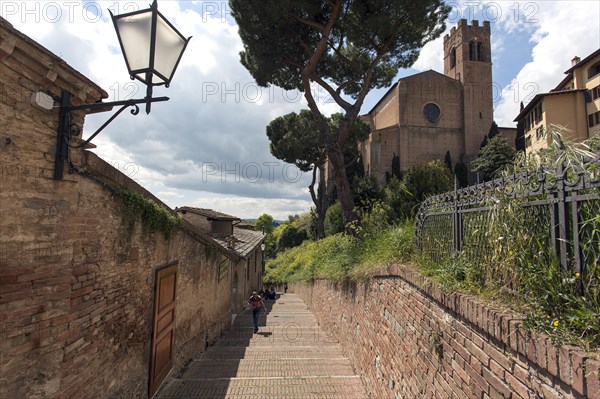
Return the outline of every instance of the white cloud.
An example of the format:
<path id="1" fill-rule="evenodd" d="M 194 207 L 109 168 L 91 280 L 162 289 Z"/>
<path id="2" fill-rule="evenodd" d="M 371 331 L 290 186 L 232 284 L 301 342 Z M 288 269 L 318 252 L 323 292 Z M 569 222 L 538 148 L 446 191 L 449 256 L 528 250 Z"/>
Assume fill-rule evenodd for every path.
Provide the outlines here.
<path id="1" fill-rule="evenodd" d="M 215 209 L 228 214 L 239 216 L 242 210 L 245 216 L 242 218 L 255 219 L 262 214 L 267 213 L 274 217 L 277 220 L 287 220 L 287 215 L 305 212 L 309 211 L 312 202 L 304 200 L 300 201 L 294 200 L 271 199 L 269 200 L 245 197 L 230 197 L 226 198 L 200 198 L 194 202 L 191 206 Z"/>
<path id="2" fill-rule="evenodd" d="M 265 212 L 283 220 L 288 213 L 296 213 L 310 208 L 306 176 L 296 183 L 289 183 L 283 175 L 283 164 L 270 155 L 264 127 L 274 118 L 306 107 L 303 97 L 297 93 L 284 91 L 278 88 L 258 88 L 250 74 L 240 65 L 238 52 L 243 48 L 236 27 L 226 13 L 227 2 L 212 3 L 223 9 L 212 9 L 204 2 L 160 1 L 159 10 L 187 36 L 193 36 L 170 88 L 155 88 L 155 95 L 172 97 L 169 102 L 153 104 L 151 115 L 132 116 L 125 112 L 96 139 L 97 153 L 171 205 L 187 205 L 209 207 L 243 217 L 255 217 Z M 459 2 L 447 23 L 448 31 L 461 18 L 484 20 L 486 16 L 497 16 L 492 22 L 492 45 L 495 57 L 500 63 L 524 61 L 511 58 L 511 43 L 504 39 L 506 33 L 518 32 L 524 40 L 534 43 L 531 62 L 523 66 L 514 79 L 514 89 L 504 88 L 503 95 L 495 111 L 497 121 L 502 125 L 511 124 L 518 111 L 518 102 L 533 90 L 546 91 L 558 83 L 574 55 L 585 56 L 599 47 L 598 25 L 600 2 L 526 2 L 502 1 L 485 3 Z M 148 7 L 149 0 L 120 2 L 76 2 L 70 1 L 0 2 L 1 14 L 18 29 L 60 56 L 68 63 L 104 88 L 114 100 L 135 97 L 145 96 L 143 85 L 129 80 L 114 30 L 106 7 L 110 7 L 116 14 Z M 277 177 L 272 180 L 263 178 L 256 183 L 215 181 L 215 176 L 206 176 L 206 164 L 216 164 L 225 171 L 253 163 L 265 168 L 264 163 L 279 162 Z M 414 69 L 443 71 L 443 36 L 424 46 Z M 323 91 L 315 91 L 324 113 L 339 112 L 339 107 L 330 101 Z M 86 135 L 102 124 L 109 114 L 98 114 L 86 118 Z M 491 14 L 497 5 L 500 13 Z M 477 4 L 470 10 L 468 4 Z M 58 4 L 60 11 L 53 10 Z"/>
<path id="3" fill-rule="evenodd" d="M 244 217 L 272 211 L 274 216 L 284 218 L 283 212 L 294 213 L 310 209 L 306 177 L 295 180 L 296 171 L 270 155 L 264 127 L 274 118 L 306 107 L 302 94 L 286 92 L 278 88 L 260 88 L 239 62 L 239 52 L 243 47 L 236 27 L 227 15 L 227 3 L 194 4 L 171 1 L 159 2 L 159 10 L 186 36 L 193 36 L 179 66 L 170 88 L 155 88 L 154 96 L 170 96 L 170 102 L 153 104 L 151 115 L 146 115 L 142 110 L 137 117 L 124 113 L 93 141 L 99 146 L 95 151 L 103 158 L 171 205 L 192 205 L 206 200 L 208 189 L 212 197 L 206 206 Z M 140 83 L 130 81 L 107 7 L 117 14 L 147 8 L 149 3 L 145 0 L 122 2 L 75 2 L 71 1 L 35 2 L 2 2 L 2 14 L 17 28 L 55 53 L 107 91 L 110 101 L 144 97 L 146 88 Z M 87 116 L 84 137 L 88 136 L 108 118 L 108 113 Z M 320 96 L 319 102 L 327 114 L 339 111 L 337 105 L 327 103 L 325 96 Z M 251 176 L 252 165 L 259 165 L 263 176 L 257 180 Z M 208 175 L 203 165 L 218 165 L 217 176 Z"/>

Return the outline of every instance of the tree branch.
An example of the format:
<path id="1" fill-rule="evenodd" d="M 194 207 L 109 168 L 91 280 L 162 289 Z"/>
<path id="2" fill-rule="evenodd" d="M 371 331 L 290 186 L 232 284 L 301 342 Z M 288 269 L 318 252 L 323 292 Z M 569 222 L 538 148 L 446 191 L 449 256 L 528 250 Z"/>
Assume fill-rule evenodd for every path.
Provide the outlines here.
<path id="1" fill-rule="evenodd" d="M 363 84 L 355 102 L 349 111 L 347 111 L 346 116 L 342 121 L 338 134 L 338 142 L 341 147 L 343 147 L 348 139 L 351 126 L 353 125 L 363 104 L 364 100 L 370 89 L 370 84 L 372 80 L 375 69 L 388 50 L 392 43 L 395 35 L 390 35 L 390 37 L 383 47 L 378 49 L 378 53 L 369 66 L 364 76 Z M 400 24 L 396 24 L 396 32 Z"/>
<path id="2" fill-rule="evenodd" d="M 342 2 L 342 0 L 334 0 L 332 14 L 326 25 L 322 33 L 322 38 L 320 39 L 316 49 L 310 58 L 308 63 L 304 67 L 301 74 L 305 97 L 309 107 L 315 117 L 315 121 L 321 133 L 321 142 L 327 145 L 329 144 L 329 135 L 330 129 L 324 117 L 320 111 L 312 94 L 310 84 L 311 76 L 315 75 L 316 66 L 326 51 L 327 47 L 327 42 L 334 26 L 337 20 Z"/>
<path id="3" fill-rule="evenodd" d="M 312 76 L 312 80 L 314 81 L 326 90 L 333 98 L 338 105 L 343 108 L 346 112 L 350 109 L 352 105 L 343 99 L 337 91 L 335 90 L 321 78 L 317 76 Z"/>
<path id="4" fill-rule="evenodd" d="M 336 48 L 333 43 L 329 43 L 331 48 L 332 48 L 336 55 L 338 55 L 342 61 L 343 61 L 358 73 L 362 75 L 365 72 L 357 64 L 353 62 L 344 55 L 341 51 L 342 44 L 343 44 L 341 39 L 339 46 Z"/>
<path id="5" fill-rule="evenodd" d="M 322 32 L 322 36 L 320 40 L 316 49 L 310 59 L 308 63 L 302 72 L 303 76 L 304 75 L 310 76 L 314 74 L 317 65 L 319 61 L 323 56 L 327 49 L 327 42 L 328 42 L 333 28 L 337 20 L 342 2 L 342 0 L 336 0 L 333 4 L 333 8 L 331 16 L 324 28 Z"/>
<path id="6" fill-rule="evenodd" d="M 307 20 L 295 14 L 291 14 L 291 17 L 297 21 L 304 24 L 317 29 L 318 30 L 322 32 L 325 30 L 326 26 L 321 24 L 319 24 L 313 21 Z"/>

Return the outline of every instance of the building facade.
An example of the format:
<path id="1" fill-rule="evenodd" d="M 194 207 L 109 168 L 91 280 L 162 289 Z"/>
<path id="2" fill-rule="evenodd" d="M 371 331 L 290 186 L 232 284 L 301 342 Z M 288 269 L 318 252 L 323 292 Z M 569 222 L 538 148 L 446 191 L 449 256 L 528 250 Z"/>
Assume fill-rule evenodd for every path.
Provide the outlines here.
<path id="1" fill-rule="evenodd" d="M 583 141 L 595 135 L 600 134 L 600 48 L 582 60 L 578 57 L 573 58 L 571 68 L 565 71 L 566 77 L 550 92 L 537 94 L 523 109 L 515 119 L 515 122 L 523 122 L 525 133 L 525 144 L 527 152 L 534 152 L 549 146 L 552 136 L 545 133 L 554 125 L 562 127 L 566 129 L 563 134 L 566 139 L 574 141 Z"/>
<path id="2" fill-rule="evenodd" d="M 179 227 L 169 235 L 153 230 L 143 218 L 128 211 L 118 193 L 124 190 L 152 202 L 174 217 L 176 213 L 138 184 L 92 152 L 73 148 L 62 180 L 53 179 L 59 112 L 58 107 L 39 108 L 32 104 L 32 97 L 41 92 L 55 99 L 64 91 L 71 93 L 73 105 L 94 103 L 107 97 L 107 93 L 56 55 L 29 38 L 0 17 L 0 123 L 2 134 L 0 145 L 0 355 L 0 398 L 150 398 L 169 375 L 175 375 L 217 339 L 231 324 L 232 315 L 241 309 L 246 299 L 244 288 L 259 282 L 261 271 L 260 233 L 238 238 L 241 242 L 224 245 L 222 240 L 235 231 L 231 223 L 219 219 L 209 222 L 219 234 L 213 234 L 183 218 Z M 75 110 L 73 122 L 83 126 L 85 114 Z"/>
<path id="3" fill-rule="evenodd" d="M 360 144 L 365 170 L 381 182 L 385 181 L 386 172 L 390 174 L 393 159 L 399 156 L 401 173 L 419 164 L 436 159 L 444 160 L 448 151 L 454 165 L 459 161 L 467 163 L 477 156 L 483 138 L 488 133 L 493 120 L 492 93 L 492 71 L 489 21 L 484 21 L 482 26 L 474 19 L 470 25 L 463 19 L 444 38 L 444 74 L 430 70 L 400 79 L 363 118 L 371 124 L 372 131 L 368 139 Z"/>
<path id="4" fill-rule="evenodd" d="M 257 291 L 263 288 L 262 278 L 264 273 L 264 253 L 261 245 L 267 236 L 262 232 L 236 226 L 242 222 L 240 218 L 208 209 L 184 206 L 175 210 L 182 218 L 209 235 L 219 247 L 219 251 L 228 254 L 219 256 L 218 269 L 218 275 L 227 275 L 229 268 L 233 272 L 230 278 L 231 286 L 231 306 L 232 322 L 243 309 L 253 290 Z"/>

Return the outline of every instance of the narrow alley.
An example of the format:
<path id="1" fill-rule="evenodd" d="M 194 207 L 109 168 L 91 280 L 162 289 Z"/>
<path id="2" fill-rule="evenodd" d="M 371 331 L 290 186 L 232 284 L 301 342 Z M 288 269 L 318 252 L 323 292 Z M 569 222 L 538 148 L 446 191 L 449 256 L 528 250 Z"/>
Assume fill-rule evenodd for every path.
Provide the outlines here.
<path id="1" fill-rule="evenodd" d="M 230 399 L 253 398 L 294 398 L 301 399 L 316 398 L 341 399 L 368 398 L 359 376 L 355 375 L 348 359 L 342 354 L 340 346 L 320 329 L 314 316 L 297 294 L 282 294 L 277 301 L 265 301 L 268 312 L 262 312 L 259 332 L 253 335 L 252 314 L 247 310 L 237 317 L 231 329 L 212 347 L 187 367 L 179 378 L 171 379 L 159 392 L 157 397 L 161 399 L 224 398 Z"/>

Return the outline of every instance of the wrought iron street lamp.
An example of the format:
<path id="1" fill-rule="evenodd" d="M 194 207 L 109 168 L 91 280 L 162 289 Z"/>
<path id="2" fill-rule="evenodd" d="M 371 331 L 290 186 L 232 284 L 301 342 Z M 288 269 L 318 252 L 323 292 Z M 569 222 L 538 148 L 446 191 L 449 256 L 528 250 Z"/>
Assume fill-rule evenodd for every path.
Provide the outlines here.
<path id="1" fill-rule="evenodd" d="M 112 18 L 131 79 L 136 79 L 147 85 L 147 98 L 151 98 L 153 86 L 164 85 L 168 87 L 190 38 L 186 39 L 158 10 L 156 0 L 154 0 L 150 8 L 116 16 L 111 13 Z M 150 101 L 146 105 L 146 113 L 150 112 Z"/>
<path id="2" fill-rule="evenodd" d="M 138 104 L 146 103 L 146 114 L 150 113 L 152 102 L 168 101 L 168 97 L 152 98 L 153 87 L 162 85 L 169 86 L 183 54 L 191 37 L 186 39 L 158 10 L 157 0 L 154 0 L 150 8 L 142 10 L 114 16 L 111 11 L 111 16 L 131 79 L 136 79 L 147 85 L 146 97 L 142 99 L 86 104 L 75 106 L 71 105 L 71 93 L 63 90 L 61 98 L 60 117 L 59 127 L 57 133 L 54 179 L 60 180 L 63 176 L 64 162 L 69 160 L 69 148 L 80 148 L 86 145 L 121 113 L 127 107 L 135 107 L 130 112 L 136 116 L 139 112 Z M 83 143 L 76 145 L 69 144 L 70 139 L 80 134 L 80 129 L 71 123 L 72 111 L 87 109 L 91 111 L 100 112 L 111 111 L 114 106 L 122 107 Z"/>

